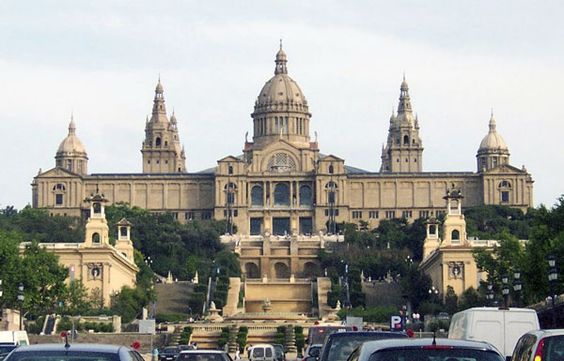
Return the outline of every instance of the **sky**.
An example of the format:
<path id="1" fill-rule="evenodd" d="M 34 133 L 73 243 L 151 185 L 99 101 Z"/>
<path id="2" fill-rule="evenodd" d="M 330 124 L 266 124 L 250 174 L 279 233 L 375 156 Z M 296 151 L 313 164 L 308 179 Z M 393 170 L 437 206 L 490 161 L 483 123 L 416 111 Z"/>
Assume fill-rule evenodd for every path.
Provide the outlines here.
<path id="1" fill-rule="evenodd" d="M 564 3 L 560 1 L 481 0 L 463 1 L 373 1 L 272 1 L 260 0 L 232 1 L 151 1 L 1 0 L 0 5 L 0 110 L 1 208 L 12 205 L 20 209 L 31 202 L 31 182 L 40 169 L 44 171 L 54 167 L 57 147 L 67 134 L 70 118 L 73 113 L 78 135 L 88 152 L 90 173 L 141 173 L 141 150 L 146 116 L 150 115 L 155 86 L 160 74 L 168 112 L 176 111 L 180 139 L 186 150 L 188 172 L 195 172 L 212 167 L 224 156 L 241 154 L 247 131 L 252 139 L 252 110 L 261 87 L 273 76 L 275 55 L 281 38 L 288 57 L 288 71 L 307 97 L 312 117 L 309 134 L 317 133 L 321 153 L 343 157 L 347 165 L 378 172 L 382 145 L 386 140 L 390 114 L 397 105 L 403 73 L 409 85 L 413 109 L 418 115 L 423 144 L 423 171 L 476 171 L 476 153 L 482 138 L 486 135 L 492 108 L 499 132 L 509 146 L 511 164 L 519 168 L 524 165 L 534 179 L 534 203 L 551 207 L 564 192 L 564 108 L 562 103 L 564 76 Z"/>

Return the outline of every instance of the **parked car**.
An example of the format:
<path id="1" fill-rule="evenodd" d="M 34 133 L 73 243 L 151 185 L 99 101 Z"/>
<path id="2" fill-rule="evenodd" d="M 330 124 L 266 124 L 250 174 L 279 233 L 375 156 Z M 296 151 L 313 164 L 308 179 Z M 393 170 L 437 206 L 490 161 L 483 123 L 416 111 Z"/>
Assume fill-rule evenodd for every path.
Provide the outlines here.
<path id="1" fill-rule="evenodd" d="M 4 344 L 25 345 L 29 345 L 29 339 L 26 331 L 0 331 L 0 343 Z"/>
<path id="2" fill-rule="evenodd" d="M 249 361 L 275 361 L 275 352 L 274 347 L 270 344 L 257 344 L 249 349 Z"/>
<path id="3" fill-rule="evenodd" d="M 539 329 L 539 321 L 536 313 L 533 309 L 519 308 L 502 309 L 493 307 L 476 307 L 455 313 L 452 317 L 449 329 L 448 338 L 453 339 L 476 341 L 485 341 L 490 343 L 496 347 L 506 358 L 510 359 L 518 339 L 527 332 Z"/>
<path id="4" fill-rule="evenodd" d="M 307 357 L 311 357 L 318 358 L 320 354 L 322 346 L 324 346 L 321 344 L 311 344 L 313 345 L 308 345 L 305 351 L 304 356 L 304 361 Z"/>
<path id="5" fill-rule="evenodd" d="M 225 351 L 215 350 L 182 350 L 178 355 L 175 361 L 232 361 L 231 357 Z"/>
<path id="6" fill-rule="evenodd" d="M 402 332 L 372 331 L 351 331 L 347 332 L 340 332 L 334 333 L 328 336 L 322 348 L 321 354 L 318 360 L 321 361 L 346 361 L 350 354 L 359 346 L 365 342 L 382 339 L 403 338 L 407 338 L 406 334 Z M 308 357 L 306 361 L 315 361 L 315 358 Z"/>
<path id="7" fill-rule="evenodd" d="M 272 344 L 273 348 L 274 346 L 275 356 L 275 360 L 278 361 L 284 361 L 286 360 L 286 356 L 284 346 L 280 344 Z"/>
<path id="8" fill-rule="evenodd" d="M 58 344 L 38 344 L 26 346 L 21 346 L 14 349 L 3 361 L 51 361 L 55 360 L 60 361 L 90 360 L 103 361 L 144 361 L 143 357 L 136 351 L 129 347 L 116 345 L 94 344 L 79 344 L 81 343 L 71 344 L 60 343 Z"/>
<path id="9" fill-rule="evenodd" d="M 19 346 L 13 343 L 0 343 L 0 361 L 2 361 L 11 351 L 17 347 Z"/>
<path id="10" fill-rule="evenodd" d="M 177 357 L 180 352 L 180 350 L 178 346 L 165 346 L 159 353 L 159 361 L 172 361 L 176 360 Z"/>
<path id="11" fill-rule="evenodd" d="M 421 338 L 422 339 L 407 338 L 409 339 L 400 339 L 382 340 L 365 342 L 352 353 L 347 361 L 503 361 L 504 359 L 501 353 L 493 346 L 485 342 L 468 341 L 447 339 Z"/>
<path id="12" fill-rule="evenodd" d="M 564 329 L 552 329 L 548 330 L 539 330 L 531 331 L 522 336 L 518 341 L 512 356 L 511 361 L 559 361 L 564 360 Z"/>

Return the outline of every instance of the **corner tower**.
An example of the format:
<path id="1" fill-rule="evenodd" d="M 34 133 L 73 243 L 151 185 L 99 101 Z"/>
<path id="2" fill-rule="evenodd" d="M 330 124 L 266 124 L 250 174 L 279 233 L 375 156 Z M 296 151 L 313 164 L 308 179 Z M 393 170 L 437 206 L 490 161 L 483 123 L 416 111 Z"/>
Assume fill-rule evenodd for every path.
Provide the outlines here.
<path id="1" fill-rule="evenodd" d="M 142 145 L 143 165 L 143 173 L 184 173 L 186 170 L 184 149 L 180 144 L 175 114 L 173 112 L 169 122 L 166 112 L 163 87 L 160 78 L 156 87 L 151 119 L 146 121 L 145 138 Z"/>
<path id="2" fill-rule="evenodd" d="M 280 43 L 280 48 L 276 55 L 274 77 L 267 81 L 260 92 L 255 103 L 253 112 L 251 116 L 253 120 L 253 147 L 258 150 L 279 139 L 283 139 L 299 148 L 310 148 L 310 140 L 309 125 L 311 116 L 309 112 L 307 100 L 296 82 L 288 76 L 287 63 L 287 57 Z"/>
<path id="3" fill-rule="evenodd" d="M 84 146 L 76 135 L 76 128 L 73 117 L 71 114 L 71 119 L 68 128 L 68 135 L 59 145 L 55 158 L 57 167 L 62 168 L 77 174 L 83 175 L 87 174 L 88 157 Z"/>
<path id="4" fill-rule="evenodd" d="M 492 111 L 489 123 L 489 132 L 482 140 L 476 156 L 477 158 L 477 171 L 482 172 L 504 164 L 509 164 L 509 158 L 510 154 L 507 146 L 501 135 L 497 133 L 496 122 Z"/>
<path id="5" fill-rule="evenodd" d="M 382 150 L 382 163 L 380 171 L 385 172 L 407 173 L 422 172 L 422 158 L 423 148 L 421 139 L 419 135 L 419 125 L 417 116 L 414 117 L 410 100 L 408 85 L 404 77 L 400 89 L 400 95 L 397 116 L 392 112 L 388 134 L 387 144 Z"/>

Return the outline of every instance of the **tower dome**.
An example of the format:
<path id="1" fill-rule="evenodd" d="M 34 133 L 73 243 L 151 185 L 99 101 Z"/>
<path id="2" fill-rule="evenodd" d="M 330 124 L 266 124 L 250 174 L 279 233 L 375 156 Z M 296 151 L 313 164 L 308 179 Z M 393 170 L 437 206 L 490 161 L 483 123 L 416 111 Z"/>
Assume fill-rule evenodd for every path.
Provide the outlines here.
<path id="1" fill-rule="evenodd" d="M 86 151 L 81 141 L 76 135 L 76 128 L 73 117 L 71 114 L 71 119 L 69 124 L 67 137 L 60 143 L 55 157 L 57 166 L 79 174 L 87 174 L 87 160 L 88 160 Z"/>
<path id="2" fill-rule="evenodd" d="M 494 116 L 492 111 L 489 123 L 489 131 L 487 135 L 482 139 L 478 152 L 483 151 L 508 151 L 508 147 L 503 139 L 499 133 L 498 135 L 496 128 L 496 124 Z"/>
<path id="3" fill-rule="evenodd" d="M 480 172 L 494 168 L 502 164 L 509 164 L 509 152 L 508 147 L 500 134 L 497 133 L 496 122 L 492 111 L 489 123 L 489 132 L 481 141 L 477 154 L 478 172 Z"/>
<path id="4" fill-rule="evenodd" d="M 254 111 L 251 115 L 254 122 L 254 143 L 259 146 L 281 137 L 298 145 L 309 146 L 309 120 L 311 116 L 306 99 L 298 84 L 288 75 L 286 54 L 280 44 L 280 48 L 276 55 L 274 76 L 266 82 L 259 93 L 254 107 Z"/>

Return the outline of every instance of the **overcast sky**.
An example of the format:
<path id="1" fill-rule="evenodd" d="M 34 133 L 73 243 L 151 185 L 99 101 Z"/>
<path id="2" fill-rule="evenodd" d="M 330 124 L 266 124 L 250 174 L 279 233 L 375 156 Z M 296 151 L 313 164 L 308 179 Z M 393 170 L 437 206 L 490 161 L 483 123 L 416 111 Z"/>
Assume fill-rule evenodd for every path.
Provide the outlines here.
<path id="1" fill-rule="evenodd" d="M 116 1 L 41 1 L 1 0 L 0 5 L 0 121 L 2 173 L 0 180 L 0 207 L 12 205 L 19 209 L 31 202 L 31 181 L 41 167 L 44 171 L 54 166 L 57 147 L 67 134 L 70 116 L 73 111 L 78 135 L 88 151 L 90 173 L 141 172 L 141 149 L 146 115 L 150 114 L 156 81 L 160 73 L 169 114 L 175 108 L 181 140 L 186 149 L 189 173 L 212 167 L 224 156 L 241 154 L 246 132 L 253 136 L 250 114 L 260 89 L 274 73 L 274 57 L 281 37 L 287 54 L 289 75 L 296 80 L 307 98 L 312 116 L 310 134 L 317 132 L 321 153 L 341 156 L 348 165 L 378 172 L 382 145 L 386 138 L 390 113 L 397 104 L 402 74 L 406 74 L 414 111 L 418 114 L 424 150 L 423 171 L 476 171 L 476 151 L 487 130 L 492 107 L 499 131 L 510 148 L 512 166 L 525 166 L 534 178 L 534 202 L 552 206 L 564 191 L 564 114 L 562 85 L 564 81 L 564 5 L 563 1 L 329 1 Z"/>

